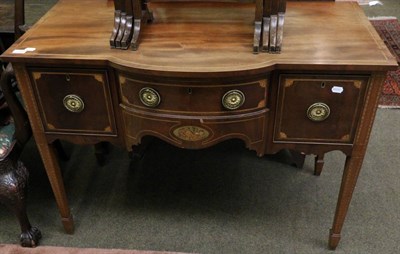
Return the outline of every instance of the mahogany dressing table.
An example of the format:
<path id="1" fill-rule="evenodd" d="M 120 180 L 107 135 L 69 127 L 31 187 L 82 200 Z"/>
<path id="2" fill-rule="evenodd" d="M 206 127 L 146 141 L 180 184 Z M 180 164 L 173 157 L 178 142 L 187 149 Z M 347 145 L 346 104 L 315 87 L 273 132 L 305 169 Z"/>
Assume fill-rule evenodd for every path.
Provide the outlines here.
<path id="1" fill-rule="evenodd" d="M 130 152 L 147 135 L 159 138 L 178 147 L 190 149 L 206 148 L 224 140 L 236 138 L 243 140 L 248 148 L 255 151 L 258 156 L 275 153 L 282 149 L 290 149 L 305 154 L 316 154 L 315 173 L 321 174 L 324 154 L 335 149 L 341 151 L 347 156 L 333 224 L 329 237 L 329 245 L 333 250 L 339 243 L 341 231 L 366 150 L 377 107 L 379 93 L 387 71 L 395 68 L 397 64 L 357 4 L 350 2 L 289 2 L 287 6 L 282 54 L 252 54 L 252 36 L 254 29 L 254 4 L 232 3 L 166 2 L 150 3 L 156 22 L 142 28 L 140 47 L 137 51 L 110 50 L 109 38 L 113 23 L 113 1 L 83 0 L 60 0 L 41 20 L 1 56 L 4 61 L 12 61 L 28 111 L 35 138 L 51 184 L 66 232 L 73 233 L 74 225 L 53 144 L 54 140 L 64 140 L 79 144 L 94 144 L 105 141 L 124 147 Z"/>

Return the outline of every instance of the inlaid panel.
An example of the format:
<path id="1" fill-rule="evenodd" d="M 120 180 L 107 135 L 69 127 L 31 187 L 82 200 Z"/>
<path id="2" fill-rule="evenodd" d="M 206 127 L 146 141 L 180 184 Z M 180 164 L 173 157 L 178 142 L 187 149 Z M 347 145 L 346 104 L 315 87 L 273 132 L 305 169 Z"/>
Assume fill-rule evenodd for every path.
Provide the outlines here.
<path id="1" fill-rule="evenodd" d="M 158 112 L 166 112 L 174 114 L 182 113 L 186 114 L 229 114 L 242 113 L 261 109 L 266 107 L 267 102 L 267 78 L 260 80 L 233 83 L 225 83 L 221 80 L 209 80 L 202 82 L 201 79 L 195 82 L 177 80 L 163 83 L 159 81 L 146 81 L 127 76 L 121 74 L 119 78 L 122 103 L 128 107 L 140 109 L 152 109 Z"/>
<path id="2" fill-rule="evenodd" d="M 275 123 L 274 140 L 306 143 L 312 142 L 346 143 L 351 144 L 354 139 L 354 134 L 359 121 L 360 113 L 364 100 L 365 91 L 368 84 L 368 76 L 340 76 L 296 75 L 282 74 L 279 80 L 279 87 L 278 102 Z"/>
<path id="3" fill-rule="evenodd" d="M 79 70 L 62 70 L 58 71 L 42 69 L 31 69 L 30 74 L 32 81 L 33 88 L 36 94 L 37 102 L 41 112 L 43 126 L 46 132 L 51 133 L 86 133 L 95 134 L 112 135 L 116 132 L 114 116 L 107 77 L 107 72 L 101 70 L 97 71 L 83 72 Z"/>

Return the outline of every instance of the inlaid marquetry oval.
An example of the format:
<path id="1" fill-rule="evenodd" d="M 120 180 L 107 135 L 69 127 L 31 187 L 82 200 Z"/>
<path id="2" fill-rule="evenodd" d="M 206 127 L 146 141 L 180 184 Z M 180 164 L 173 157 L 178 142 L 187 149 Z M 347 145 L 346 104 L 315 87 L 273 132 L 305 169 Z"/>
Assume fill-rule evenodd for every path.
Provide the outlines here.
<path id="1" fill-rule="evenodd" d="M 172 132 L 174 136 L 175 136 L 180 139 L 186 141 L 194 142 L 202 140 L 208 138 L 210 135 L 209 131 L 203 128 L 196 126 L 182 126 L 178 128 L 177 128 Z"/>

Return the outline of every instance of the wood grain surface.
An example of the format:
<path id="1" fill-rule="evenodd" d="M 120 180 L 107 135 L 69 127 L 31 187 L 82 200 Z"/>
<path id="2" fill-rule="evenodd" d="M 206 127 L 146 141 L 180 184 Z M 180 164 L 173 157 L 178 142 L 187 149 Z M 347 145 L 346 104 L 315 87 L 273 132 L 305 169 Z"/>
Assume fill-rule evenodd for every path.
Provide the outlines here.
<path id="1" fill-rule="evenodd" d="M 110 49 L 108 41 L 113 25 L 113 6 L 111 1 L 83 0 L 61 0 L 56 6 L 22 38 L 1 57 L 6 60 L 40 63 L 44 61 L 66 60 L 70 62 L 96 65 L 108 63 L 147 72 L 158 71 L 181 74 L 187 72 L 210 73 L 236 72 L 263 72 L 267 70 L 285 68 L 308 69 L 312 66 L 326 70 L 331 65 L 337 70 L 391 70 L 397 63 L 377 34 L 358 5 L 352 2 L 289 2 L 285 22 L 282 54 L 252 54 L 253 27 L 255 6 L 251 3 L 210 3 L 190 2 L 150 3 L 150 8 L 154 13 L 154 23 L 143 25 L 139 50 L 135 51 Z M 12 53 L 14 49 L 22 49 L 32 46 L 36 51 L 18 55 Z"/>

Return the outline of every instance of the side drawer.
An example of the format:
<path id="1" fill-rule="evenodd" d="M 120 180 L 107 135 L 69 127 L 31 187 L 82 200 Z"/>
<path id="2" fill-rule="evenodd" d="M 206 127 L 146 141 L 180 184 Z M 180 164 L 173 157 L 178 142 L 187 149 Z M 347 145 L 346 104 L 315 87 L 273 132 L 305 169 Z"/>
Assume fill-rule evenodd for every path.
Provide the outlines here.
<path id="1" fill-rule="evenodd" d="M 42 122 L 46 133 L 71 133 L 107 135 L 116 135 L 116 128 L 107 74 L 106 70 L 95 70 L 83 71 L 76 69 L 68 69 L 58 71 L 43 69 L 29 69 L 33 87 L 41 114 Z"/>
<path id="2" fill-rule="evenodd" d="M 367 86 L 369 78 L 368 76 L 345 76 L 323 75 L 298 75 L 282 74 L 279 79 L 279 88 L 274 131 L 274 141 L 279 142 L 319 143 L 338 143 L 351 144 L 353 143 L 355 131 L 358 124 Z"/>

